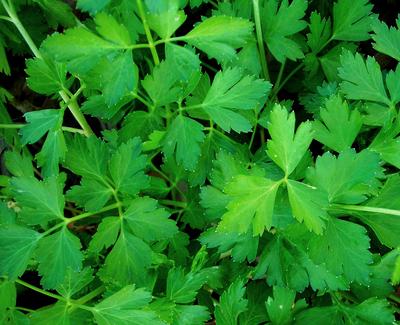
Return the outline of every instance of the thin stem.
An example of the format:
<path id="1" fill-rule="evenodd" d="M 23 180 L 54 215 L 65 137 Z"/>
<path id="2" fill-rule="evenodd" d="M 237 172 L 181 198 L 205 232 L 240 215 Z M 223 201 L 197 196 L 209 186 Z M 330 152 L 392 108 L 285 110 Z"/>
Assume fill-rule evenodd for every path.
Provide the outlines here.
<path id="1" fill-rule="evenodd" d="M 92 300 L 96 297 L 103 293 L 105 291 L 105 287 L 103 286 L 101 286 L 96 289 L 92 291 L 86 295 L 76 300 L 75 301 L 76 304 L 82 305 Z"/>
<path id="2" fill-rule="evenodd" d="M 25 126 L 25 124 L 0 124 L 0 129 L 17 129 L 21 128 Z"/>
<path id="3" fill-rule="evenodd" d="M 278 89 L 279 89 L 282 77 L 286 63 L 286 60 L 283 60 L 285 61 L 281 64 L 280 68 L 275 84 L 273 88 L 272 93 L 275 93 L 275 90 Z"/>
<path id="4" fill-rule="evenodd" d="M 254 127 L 250 141 L 248 146 L 249 150 L 251 150 L 255 137 L 255 136 L 257 129 L 257 122 L 256 125 Z"/>
<path id="5" fill-rule="evenodd" d="M 88 212 L 75 216 L 71 218 L 65 218 L 64 220 L 64 224 L 70 224 L 70 223 L 78 221 L 85 218 L 111 210 L 118 208 L 123 204 L 119 201 L 119 202 L 109 205 L 97 211 L 92 212 Z"/>
<path id="6" fill-rule="evenodd" d="M 51 293 L 42 289 L 32 285 L 22 280 L 18 279 L 16 279 L 15 282 L 32 290 L 47 296 L 57 300 L 62 301 L 66 303 L 70 302 L 65 298 L 59 295 Z"/>
<path id="7" fill-rule="evenodd" d="M 262 29 L 260 15 L 259 4 L 259 0 L 253 0 L 253 4 L 254 16 L 256 30 L 257 40 L 260 58 L 263 73 L 263 77 L 267 80 L 271 80 L 270 79 L 266 58 L 266 54 L 264 46 L 263 38 L 262 33 Z"/>
<path id="8" fill-rule="evenodd" d="M 84 134 L 84 135 L 89 136 L 93 134 L 93 132 L 90 126 L 87 122 L 83 114 L 80 110 L 79 106 L 76 100 L 76 98 L 72 97 L 70 98 L 65 91 L 60 91 L 59 93 L 61 97 L 67 105 L 72 114 L 83 130 Z"/>
<path id="9" fill-rule="evenodd" d="M 4 0 L 2 0 L 2 4 L 10 18 L 12 23 L 14 24 L 32 52 L 34 56 L 40 59 L 44 59 L 43 58 L 39 50 L 36 46 L 29 34 L 24 27 L 18 17 L 12 5 L 8 6 Z M 67 105 L 76 120 L 84 131 L 84 134 L 87 136 L 94 134 L 90 127 L 80 109 L 75 99 L 71 100 L 66 92 L 63 90 L 59 92 L 61 97 Z"/>
<path id="10" fill-rule="evenodd" d="M 17 307 L 13 307 L 18 310 L 23 311 L 30 313 L 35 312 L 35 310 L 23 307 L 15 306 Z"/>
<path id="11" fill-rule="evenodd" d="M 154 42 L 149 26 L 147 22 L 146 14 L 144 10 L 143 1 L 141 0 L 136 0 L 139 12 L 140 17 L 142 21 L 144 29 L 151 53 L 155 64 L 156 65 L 160 64 L 160 60 L 157 52 L 155 46 Z"/>
<path id="12" fill-rule="evenodd" d="M 355 211 L 366 212 L 377 213 L 400 216 L 400 210 L 389 209 L 385 208 L 374 207 L 366 206 L 351 205 L 337 204 L 332 204 L 330 207 L 334 209 L 346 210 Z"/>
<path id="13" fill-rule="evenodd" d="M 160 203 L 164 205 L 174 206 L 183 208 L 183 209 L 187 207 L 187 206 L 186 202 L 179 201 L 173 200 L 159 200 L 159 204 Z"/>
<path id="14" fill-rule="evenodd" d="M 397 303 L 398 304 L 400 304 L 400 297 L 396 296 L 398 295 L 392 294 L 388 296 L 389 299 Z"/>
<path id="15" fill-rule="evenodd" d="M 19 129 L 27 125 L 28 124 L 0 124 L 0 129 Z M 67 132 L 84 134 L 84 131 L 81 129 L 74 128 L 70 127 L 64 127 L 63 125 L 62 130 Z"/>
<path id="16" fill-rule="evenodd" d="M 11 22 L 12 22 L 11 18 L 10 18 L 6 16 L 0 16 L 0 17 L 1 20 L 5 20 Z"/>
<path id="17" fill-rule="evenodd" d="M 296 68 L 292 70 L 277 88 L 273 92 L 271 97 L 271 101 L 275 100 L 276 97 L 279 92 L 290 79 L 300 70 L 304 67 L 304 63 L 300 63 Z"/>
<path id="18" fill-rule="evenodd" d="M 141 102 L 146 106 L 149 108 L 153 108 L 153 105 L 143 97 L 136 92 L 131 92 L 131 95 L 135 98 L 139 100 Z"/>
<path id="19" fill-rule="evenodd" d="M 33 53 L 37 58 L 42 58 L 42 56 L 39 50 L 36 46 L 32 39 L 20 21 L 11 3 L 9 7 L 4 0 L 2 0 L 2 2 L 3 6 L 10 18 L 10 21 L 14 24 L 29 47 Z"/>

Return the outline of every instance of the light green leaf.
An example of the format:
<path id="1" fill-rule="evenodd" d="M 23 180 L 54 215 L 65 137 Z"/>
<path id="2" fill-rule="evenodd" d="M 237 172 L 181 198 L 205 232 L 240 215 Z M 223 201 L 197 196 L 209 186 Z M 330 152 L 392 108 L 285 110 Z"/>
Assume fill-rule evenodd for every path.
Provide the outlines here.
<path id="1" fill-rule="evenodd" d="M 36 250 L 36 255 L 39 262 L 38 272 L 42 277 L 41 283 L 45 289 L 53 289 L 63 283 L 68 268 L 78 273 L 82 267 L 83 254 L 80 252 L 81 244 L 79 238 L 74 235 L 64 226 L 61 230 L 51 235 L 41 239 Z"/>
<path id="2" fill-rule="evenodd" d="M 190 44 L 205 52 L 210 58 L 214 58 L 221 62 L 221 61 L 232 60 L 236 54 L 236 49 L 243 47 L 251 36 L 253 25 L 250 21 L 241 18 L 224 16 L 214 16 L 209 18 L 208 18 L 199 24 L 191 31 L 186 35 L 181 38 Z"/>
<path id="3" fill-rule="evenodd" d="M 91 268 L 87 267 L 80 272 L 74 271 L 70 268 L 67 269 L 66 275 L 63 281 L 56 289 L 58 293 L 67 298 L 71 298 L 80 291 L 93 281 L 94 277 L 93 276 L 93 271 Z"/>
<path id="4" fill-rule="evenodd" d="M 59 172 L 59 162 L 64 160 L 66 155 L 67 149 L 63 132 L 61 128 L 50 130 L 43 145 L 42 149 L 36 156 L 38 166 L 42 167 L 42 176 L 47 177 L 57 175 Z"/>
<path id="5" fill-rule="evenodd" d="M 299 44 L 290 37 L 307 27 L 307 23 L 302 18 L 304 17 L 307 6 L 307 0 L 294 0 L 289 4 L 289 0 L 284 0 L 280 3 L 276 0 L 267 0 L 262 11 L 263 26 L 266 44 L 274 57 L 280 62 L 284 62 L 285 59 L 294 60 L 305 57 Z"/>
<path id="6" fill-rule="evenodd" d="M 95 14 L 100 11 L 105 7 L 112 1 L 110 0 L 78 0 L 77 3 L 77 8 L 82 9 L 80 10 L 86 11 L 92 14 Z"/>
<path id="7" fill-rule="evenodd" d="M 313 138 L 312 125 L 310 122 L 302 122 L 295 133 L 295 115 L 293 112 L 289 114 L 286 109 L 278 104 L 276 104 L 271 113 L 268 129 L 272 139 L 267 142 L 267 152 L 269 156 L 285 173 L 287 177 L 292 173 L 305 154 Z"/>
<path id="8" fill-rule="evenodd" d="M 238 175 L 225 187 L 224 191 L 231 199 L 227 206 L 227 212 L 222 216 L 222 220 L 217 229 L 223 232 L 231 232 L 246 233 L 252 225 L 252 230 L 253 236 L 262 235 L 265 229 L 269 230 L 272 225 L 272 217 L 276 193 L 281 183 L 261 177 L 253 176 Z"/>
<path id="9" fill-rule="evenodd" d="M 372 25 L 374 33 L 372 37 L 375 43 L 373 45 L 375 50 L 392 57 L 398 61 L 400 61 L 400 32 L 399 28 L 400 24 L 399 18 L 396 22 L 397 24 L 397 28 L 393 27 L 388 27 L 384 21 L 376 20 Z"/>
<path id="10" fill-rule="evenodd" d="M 293 290 L 283 287 L 279 287 L 273 286 L 273 299 L 270 295 L 265 303 L 268 314 L 272 324 L 279 325 L 288 325 L 292 324 L 293 316 L 293 308 L 295 301 L 296 294 Z"/>
<path id="11" fill-rule="evenodd" d="M 301 223 L 303 222 L 309 230 L 314 232 L 319 235 L 322 234 L 325 227 L 325 220 L 329 218 L 325 209 L 328 203 L 326 195 L 315 187 L 299 182 L 288 179 L 287 186 L 289 200 L 293 216 Z"/>
<path id="12" fill-rule="evenodd" d="M 105 217 L 101 222 L 98 227 L 96 232 L 93 236 L 91 241 L 90 241 L 88 250 L 93 253 L 97 253 L 101 252 L 104 248 L 108 248 L 113 245 L 116 241 L 121 227 L 121 222 L 120 218 L 116 217 Z"/>
<path id="13" fill-rule="evenodd" d="M 60 175 L 57 177 L 53 176 L 43 181 L 40 181 L 33 177 L 19 177 L 11 179 L 11 189 L 15 196 L 15 198 L 22 208 L 21 215 L 22 219 L 29 224 L 35 225 L 44 223 L 56 219 L 64 220 L 64 199 L 63 194 L 64 176 Z"/>
<path id="14" fill-rule="evenodd" d="M 64 88 L 66 84 L 66 68 L 64 64 L 57 63 L 53 64 L 46 62 L 44 59 L 36 58 L 27 60 L 27 67 L 26 72 L 28 76 L 27 82 L 29 87 L 36 92 L 45 95 L 52 95 L 56 93 Z M 43 113 L 43 110 L 39 111 Z"/>
<path id="15" fill-rule="evenodd" d="M 134 285 L 128 285 L 119 291 L 108 297 L 104 300 L 94 306 L 92 313 L 93 313 L 97 324 L 102 325 L 118 324 L 125 325 L 142 325 L 146 324 L 163 325 L 164 323 L 160 320 L 154 312 L 149 309 L 146 309 L 152 298 L 151 293 L 145 290 L 144 288 L 136 289 Z"/>
<path id="16" fill-rule="evenodd" d="M 46 308 L 40 309 L 29 315 L 31 320 L 31 324 L 34 325 L 50 324 L 59 325 L 85 325 L 92 318 L 90 313 L 88 311 L 80 309 L 74 309 L 71 305 L 64 302 L 57 302 L 57 303 Z"/>
<path id="17" fill-rule="evenodd" d="M 74 186 L 66 193 L 66 197 L 71 201 L 82 207 L 87 211 L 93 211 L 100 210 L 108 202 L 112 195 L 112 189 L 101 182 L 99 182 L 90 178 L 83 177 L 79 185 Z"/>
<path id="18" fill-rule="evenodd" d="M 373 5 L 367 0 L 338 0 L 333 6 L 333 32 L 332 39 L 348 41 L 364 41 L 370 38 L 369 32 L 372 30 L 372 23 L 374 19 L 374 15 L 372 15 L 372 11 Z"/>
<path id="19" fill-rule="evenodd" d="M 173 121 L 169 127 L 163 141 L 163 150 L 167 159 L 172 156 L 175 151 L 176 153 L 176 162 L 183 164 L 184 168 L 192 170 L 196 167 L 196 164 L 200 155 L 200 144 L 204 141 L 203 126 L 199 123 L 189 118 L 179 114 Z"/>
<path id="20" fill-rule="evenodd" d="M 4 276 L 8 276 L 10 280 L 14 280 L 23 274 L 26 268 L 34 250 L 41 236 L 38 232 L 16 225 L 6 225 L 2 224 L 0 228 L 0 275 Z"/>
<path id="21" fill-rule="evenodd" d="M 235 111 L 240 110 L 251 110 L 260 109 L 263 105 L 266 99 L 268 93 L 271 88 L 271 84 L 260 79 L 256 79 L 251 76 L 243 76 L 239 68 L 229 68 L 224 71 L 217 73 L 209 90 L 201 105 L 201 106 L 210 116 L 224 131 L 228 132 L 232 129 L 237 132 L 247 132 L 251 130 L 251 125 L 247 119 Z"/>
<path id="22" fill-rule="evenodd" d="M 94 20 L 96 24 L 96 28 L 100 35 L 104 37 L 108 41 L 127 47 L 131 44 L 130 36 L 127 28 L 123 25 L 118 23 L 116 19 L 112 16 L 103 12 L 98 14 L 97 14 Z"/>
<path id="23" fill-rule="evenodd" d="M 136 199 L 131 202 L 129 207 L 123 215 L 124 220 L 126 220 L 133 233 L 139 237 L 147 241 L 152 241 L 170 238 L 175 235 L 178 231 L 176 224 L 173 220 L 168 219 L 170 214 L 165 210 L 157 207 L 157 201 L 148 197 L 142 197 Z"/>
<path id="24" fill-rule="evenodd" d="M 183 10 L 179 10 L 179 6 L 181 1 L 177 0 L 144 0 L 148 10 L 146 14 L 149 26 L 153 30 L 163 39 L 167 39 L 183 24 L 186 19 L 186 16 Z"/>
<path id="25" fill-rule="evenodd" d="M 61 110 L 51 109 L 45 109 L 43 110 L 25 113 L 24 116 L 28 124 L 23 127 L 20 131 L 22 136 L 22 144 L 32 144 L 36 142 L 45 135 L 48 131 L 56 126 L 59 122 L 61 115 Z"/>
<path id="26" fill-rule="evenodd" d="M 328 199 L 330 203 L 358 204 L 366 200 L 369 194 L 373 194 L 377 189 L 380 184 L 377 179 L 383 176 L 383 171 L 380 165 L 379 155 L 367 150 L 357 153 L 352 150 L 346 150 L 340 154 L 337 158 L 328 152 L 317 158 L 315 167 L 307 170 L 307 178 L 311 184 L 320 189 L 325 190 L 328 194 Z"/>
<path id="27" fill-rule="evenodd" d="M 339 70 L 339 77 L 343 80 L 340 86 L 343 92 L 348 99 L 372 101 L 382 103 L 387 105 L 391 105 L 391 101 L 388 97 L 383 80 L 381 71 L 379 65 L 373 57 L 367 57 L 365 62 L 358 52 L 354 55 L 348 51 L 341 56 L 341 62 L 342 66 Z"/>
<path id="28" fill-rule="evenodd" d="M 343 274 L 346 279 L 351 283 L 355 281 L 362 284 L 369 284 L 369 275 L 370 271 L 368 267 L 372 262 L 372 255 L 369 249 L 370 245 L 370 241 L 365 228 L 354 223 L 339 219 L 332 219 L 327 222 L 326 230 L 322 236 L 312 236 L 309 245 L 310 252 L 309 253 L 314 262 L 319 264 L 326 263 L 328 269 L 335 274 Z"/>
<path id="29" fill-rule="evenodd" d="M 174 312 L 174 316 L 173 325 L 204 325 L 210 318 L 210 314 L 205 306 L 195 305 L 176 305 Z"/>
<path id="30" fill-rule="evenodd" d="M 380 241 L 385 245 L 392 248 L 395 247 L 400 246 L 400 236 L 398 236 L 400 229 L 399 216 L 374 213 L 362 213 L 354 215 L 358 217 L 374 231 Z M 373 207 L 400 210 L 400 202 L 398 198 L 400 194 L 400 175 L 395 175 L 390 177 L 389 177 L 384 186 L 377 197 L 369 201 L 367 205 Z"/>
<path id="31" fill-rule="evenodd" d="M 362 117 L 356 108 L 351 112 L 346 101 L 341 100 L 340 96 L 331 96 L 326 102 L 324 107 L 320 110 L 321 121 L 317 120 L 312 124 L 315 131 L 314 138 L 335 151 L 340 152 L 351 147 L 357 136 L 362 126 Z"/>

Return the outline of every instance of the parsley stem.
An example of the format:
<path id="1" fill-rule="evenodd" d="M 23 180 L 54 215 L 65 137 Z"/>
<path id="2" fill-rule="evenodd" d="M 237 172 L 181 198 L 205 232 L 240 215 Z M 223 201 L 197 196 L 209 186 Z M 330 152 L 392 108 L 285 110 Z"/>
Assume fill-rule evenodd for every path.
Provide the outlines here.
<path id="1" fill-rule="evenodd" d="M 15 309 L 30 313 L 33 312 L 35 312 L 35 310 L 23 307 L 16 306 Z"/>
<path id="2" fill-rule="evenodd" d="M 285 68 L 286 62 L 286 60 L 284 60 L 281 65 L 280 68 L 278 75 L 273 88 L 272 93 L 275 93 L 275 90 L 278 89 L 279 89 L 282 78 L 283 73 Z"/>
<path id="3" fill-rule="evenodd" d="M 260 58 L 263 73 L 263 77 L 267 80 L 270 80 L 267 63 L 266 56 L 266 52 L 264 47 L 264 43 L 262 33 L 262 29 L 260 15 L 259 4 L 259 0 L 253 0 L 253 4 L 254 16 L 256 30 L 257 40 Z"/>
<path id="4" fill-rule="evenodd" d="M 105 290 L 104 286 L 101 286 L 90 292 L 86 295 L 76 300 L 75 299 L 75 304 L 82 305 L 92 300 L 96 297 L 103 293 Z"/>
<path id="5" fill-rule="evenodd" d="M 179 201 L 173 200 L 159 200 L 159 204 L 160 203 L 164 205 L 174 206 L 184 208 L 188 207 L 187 206 L 186 202 Z"/>
<path id="6" fill-rule="evenodd" d="M 24 124 L 0 124 L 0 129 L 17 129 L 21 128 L 26 125 Z"/>
<path id="7" fill-rule="evenodd" d="M 279 87 L 274 88 L 271 95 L 271 102 L 273 102 L 279 92 L 290 79 L 300 70 L 304 67 L 304 63 L 301 63 L 287 75 L 287 77 L 283 80 L 279 86 Z"/>
<path id="8" fill-rule="evenodd" d="M 400 216 L 400 210 L 389 209 L 385 208 L 374 207 L 366 206 L 351 205 L 337 204 L 332 204 L 330 208 L 337 209 L 365 212 L 378 213 L 392 215 Z"/>
<path id="9" fill-rule="evenodd" d="M 55 294 L 52 293 L 37 287 L 30 284 L 22 280 L 18 279 L 16 279 L 15 282 L 25 287 L 42 294 L 60 301 L 67 303 L 69 302 L 68 299 L 65 298 L 59 295 Z"/>
<path id="10" fill-rule="evenodd" d="M 156 65 L 160 64 L 160 61 L 154 42 L 149 26 L 147 22 L 146 14 L 144 10 L 143 1 L 141 0 L 136 0 L 139 12 L 140 17 L 142 21 L 144 29 L 151 53 L 155 64 Z"/>
<path id="11" fill-rule="evenodd" d="M 398 304 L 400 304 L 400 297 L 394 294 L 390 294 L 388 297 L 389 299 L 397 303 Z"/>
<path id="12" fill-rule="evenodd" d="M 0 124 L 0 129 L 19 129 L 27 125 L 28 124 Z M 64 127 L 63 125 L 62 130 L 67 132 L 84 134 L 84 131 L 81 129 L 70 127 Z"/>
<path id="13" fill-rule="evenodd" d="M 5 1 L 6 0 L 1 0 L 3 6 L 10 18 L 10 20 L 15 26 L 31 50 L 35 57 L 39 59 L 43 59 L 43 58 L 39 50 L 36 46 L 29 34 L 24 27 L 18 17 L 10 1 L 8 6 Z M 67 93 L 63 89 L 58 93 L 67 105 L 74 117 L 77 121 L 83 130 L 86 137 L 94 133 L 91 128 L 87 122 L 78 105 L 75 98 L 70 99 Z"/>
<path id="14" fill-rule="evenodd" d="M 99 210 L 92 212 L 88 212 L 69 218 L 65 218 L 64 220 L 64 224 L 67 224 L 78 221 L 85 218 L 111 210 L 118 208 L 120 208 L 120 207 L 122 203 L 119 200 L 118 202 L 107 206 Z"/>

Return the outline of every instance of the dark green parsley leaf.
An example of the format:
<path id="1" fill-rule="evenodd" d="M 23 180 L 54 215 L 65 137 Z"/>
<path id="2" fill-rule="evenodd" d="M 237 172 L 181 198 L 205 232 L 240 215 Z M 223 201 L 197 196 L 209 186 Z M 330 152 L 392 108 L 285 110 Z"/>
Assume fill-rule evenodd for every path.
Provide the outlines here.
<path id="1" fill-rule="evenodd" d="M 252 110 L 261 108 L 271 87 L 271 83 L 249 76 L 242 76 L 241 71 L 237 68 L 233 68 L 217 73 L 210 88 L 201 105 L 202 108 L 208 113 L 215 123 L 219 125 L 222 129 L 228 132 L 232 129 L 237 132 L 247 132 L 251 130 L 251 125 L 248 120 L 237 112 L 239 110 Z"/>
<path id="2" fill-rule="evenodd" d="M 17 278 L 24 273 L 33 252 L 42 236 L 37 232 L 20 226 L 9 224 L 11 225 L 6 225 L 2 224 L 0 228 L 0 275 L 7 276 L 12 280 Z"/>
<path id="3" fill-rule="evenodd" d="M 331 23 L 330 19 L 322 18 L 320 14 L 314 11 L 310 16 L 310 33 L 307 34 L 307 44 L 310 48 L 312 52 L 316 54 L 320 52 L 329 40 L 331 36 Z"/>
<path id="4" fill-rule="evenodd" d="M 362 126 L 362 118 L 357 109 L 351 111 L 346 101 L 343 102 L 339 96 L 331 96 L 326 102 L 324 107 L 320 110 L 321 121 L 317 120 L 312 124 L 315 131 L 314 136 L 316 140 L 322 143 L 335 151 L 340 152 L 351 147 L 357 136 Z"/>
<path id="5" fill-rule="evenodd" d="M 104 248 L 108 248 L 113 245 L 116 241 L 121 227 L 121 222 L 120 218 L 116 217 L 105 217 L 101 222 L 98 227 L 96 232 L 91 240 L 88 248 L 89 252 L 97 253 L 101 252 Z"/>
<path id="6" fill-rule="evenodd" d="M 367 0 L 338 0 L 333 6 L 333 32 L 332 39 L 348 41 L 361 41 L 368 40 L 370 37 L 369 33 L 372 29 L 371 26 L 374 19 L 374 15 L 372 15 L 372 11 L 373 5 Z"/>
<path id="7" fill-rule="evenodd" d="M 32 144 L 36 142 L 41 138 L 50 130 L 56 126 L 59 122 L 60 118 L 61 110 L 51 109 L 45 109 L 43 110 L 25 113 L 24 116 L 28 124 L 21 129 L 22 143 L 25 144 Z"/>
<path id="8" fill-rule="evenodd" d="M 296 316 L 296 324 L 303 325 L 312 323 L 313 324 L 319 325 L 347 323 L 360 324 L 375 324 L 384 325 L 393 324 L 394 318 L 390 307 L 386 300 L 382 300 L 375 298 L 371 298 L 357 305 L 347 305 L 341 304 L 325 307 L 316 307 L 305 310 Z"/>
<path id="9" fill-rule="evenodd" d="M 55 288 L 62 284 L 69 268 L 73 271 L 77 272 L 81 270 L 82 266 L 83 255 L 80 250 L 81 248 L 81 244 L 79 238 L 74 235 L 64 226 L 61 230 L 40 240 L 39 244 L 36 250 L 37 258 L 39 262 L 39 274 L 43 276 L 41 282 L 44 288 L 49 289 Z"/>
<path id="10" fill-rule="evenodd" d="M 241 18 L 224 16 L 215 16 L 206 19 L 195 27 L 195 28 L 186 35 L 181 38 L 190 44 L 205 52 L 210 58 L 214 58 L 220 61 L 232 60 L 236 54 L 235 50 L 245 45 L 252 32 L 253 24 L 249 21 Z"/>
<path id="11" fill-rule="evenodd" d="M 185 169 L 193 170 L 196 166 L 200 153 L 200 143 L 204 142 L 203 126 L 199 123 L 189 118 L 179 114 L 173 121 L 169 127 L 163 141 L 163 149 L 164 153 L 167 158 L 172 156 L 175 151 L 176 153 L 176 159 L 178 163 L 182 163 Z"/>
<path id="12" fill-rule="evenodd" d="M 307 228 L 317 234 L 322 234 L 323 230 L 325 227 L 325 221 L 328 217 L 325 207 L 328 205 L 328 201 L 325 193 L 314 187 L 307 184 L 291 180 L 290 179 L 287 183 L 288 196 L 293 216 L 300 222 L 304 222 Z"/>
<path id="13" fill-rule="evenodd" d="M 48 308 L 40 309 L 31 314 L 30 313 L 31 324 L 39 324 L 44 323 L 58 325 L 85 325 L 92 318 L 90 313 L 88 311 L 80 309 L 75 309 L 70 305 L 63 302 L 58 302 Z"/>
<path id="14" fill-rule="evenodd" d="M 27 67 L 26 72 L 28 76 L 27 82 L 29 87 L 36 92 L 45 95 L 50 95 L 54 94 L 63 89 L 66 85 L 66 68 L 65 64 L 59 63 L 54 63 L 54 64 L 46 62 L 44 59 L 34 58 L 36 59 L 29 59 L 27 62 Z M 39 111 L 43 112 L 44 110 Z"/>
<path id="15" fill-rule="evenodd" d="M 373 57 L 367 57 L 365 62 L 358 52 L 354 55 L 348 51 L 341 56 L 341 62 L 342 66 L 339 70 L 339 76 L 343 81 L 340 85 L 343 92 L 348 99 L 361 100 L 367 100 L 381 103 L 389 106 L 393 103 L 386 91 L 380 67 L 379 65 Z"/>
<path id="16" fill-rule="evenodd" d="M 93 281 L 94 277 L 93 276 L 93 270 L 89 268 L 84 268 L 81 272 L 73 271 L 70 267 L 67 271 L 63 282 L 56 288 L 57 292 L 68 299 L 73 297 L 73 296 L 84 288 Z"/>
<path id="17" fill-rule="evenodd" d="M 139 237 L 147 241 L 161 240 L 173 237 L 178 231 L 176 224 L 173 220 L 168 219 L 170 214 L 165 210 L 157 207 L 157 201 L 148 197 L 142 197 L 136 199 L 130 203 L 130 205 L 123 215 L 123 219 L 126 220 L 133 233 Z"/>
<path id="18" fill-rule="evenodd" d="M 375 49 L 380 52 L 390 56 L 400 62 L 400 29 L 399 31 L 400 24 L 400 20 L 398 19 L 396 20 L 397 28 L 393 27 L 388 27 L 385 22 L 376 20 L 373 24 L 373 29 L 374 33 L 372 37 L 375 43 L 373 45 Z"/>
<path id="19" fill-rule="evenodd" d="M 231 284 L 229 288 L 221 295 L 219 304 L 215 308 L 215 318 L 217 323 L 223 325 L 236 325 L 239 315 L 247 309 L 248 301 L 244 299 L 245 289 L 243 281 L 237 280 Z"/>
<path id="20" fill-rule="evenodd" d="M 53 176 L 43 181 L 40 181 L 32 177 L 19 177 L 11 179 L 11 189 L 14 194 L 17 201 L 22 207 L 21 216 L 26 223 L 31 224 L 41 224 L 56 219 L 64 220 L 64 199 L 63 194 L 64 180 L 64 176 L 61 175 L 57 177 Z"/>
<path id="21" fill-rule="evenodd" d="M 307 306 L 307 305 L 304 299 L 300 300 L 295 303 L 296 293 L 288 288 L 273 286 L 273 297 L 269 296 L 265 304 L 268 314 L 272 324 L 281 325 L 289 325 L 293 323 L 294 318 L 293 316 L 297 310 L 301 309 Z"/>
<path id="22" fill-rule="evenodd" d="M 203 325 L 206 321 L 210 319 L 210 315 L 207 309 L 207 307 L 198 305 L 176 305 L 174 309 L 174 317 L 173 324 L 180 325 Z"/>
<path id="23" fill-rule="evenodd" d="M 189 303 L 193 302 L 196 297 L 198 291 L 205 283 L 207 279 L 205 278 L 204 274 L 200 273 L 196 273 L 190 272 L 185 274 L 183 268 L 173 268 L 168 272 L 167 283 L 166 296 L 171 300 L 177 303 Z"/>
<path id="24" fill-rule="evenodd" d="M 124 228 L 121 232 L 119 237 L 112 250 L 108 255 L 101 271 L 100 276 L 104 281 L 108 282 L 117 283 L 121 285 L 125 285 L 132 283 L 143 284 L 146 279 L 146 271 L 151 264 L 152 260 L 152 251 L 148 245 L 139 238 L 133 235 Z"/>
<path id="25" fill-rule="evenodd" d="M 92 14 L 95 14 L 103 9 L 112 1 L 110 0 L 78 0 L 77 3 L 77 8 L 82 9 L 80 10 L 86 11 Z"/>
<path id="26" fill-rule="evenodd" d="M 186 19 L 186 16 L 183 10 L 179 10 L 181 0 L 144 0 L 148 10 L 146 14 L 149 25 L 149 27 L 153 30 L 163 39 L 167 39 L 183 24 Z"/>
<path id="27" fill-rule="evenodd" d="M 329 219 L 325 232 L 322 236 L 312 236 L 309 245 L 309 253 L 312 259 L 317 263 L 326 263 L 328 269 L 335 274 L 343 274 L 349 282 L 357 281 L 358 283 L 369 284 L 369 272 L 368 265 L 372 263 L 372 255 L 369 251 L 370 243 L 365 228 L 354 223 L 338 219 Z"/>
<path id="28" fill-rule="evenodd" d="M 357 204 L 367 200 L 367 195 L 373 193 L 379 184 L 376 178 L 383 177 L 382 167 L 380 167 L 380 160 L 378 155 L 368 150 L 357 153 L 353 150 L 346 150 L 336 158 L 328 152 L 322 156 L 317 158 L 315 168 L 310 168 L 307 172 L 307 178 L 313 186 L 325 190 L 328 194 L 329 203 Z"/>
<path id="29" fill-rule="evenodd" d="M 148 186 L 149 182 L 148 176 L 144 174 L 144 170 L 147 164 L 147 157 L 141 154 L 142 145 L 139 138 L 134 138 L 125 143 L 121 144 L 115 153 L 111 157 L 109 164 L 109 168 L 112 180 L 115 186 L 115 190 L 119 191 L 124 194 L 135 195 L 141 190 L 146 188 Z"/>
<path id="30" fill-rule="evenodd" d="M 146 308 L 152 299 L 151 293 L 142 288 L 136 289 L 134 285 L 128 285 L 119 291 L 108 297 L 94 306 L 92 312 L 98 325 L 104 325 L 114 324 L 129 325 L 140 325 L 147 324 L 162 325 L 164 324 L 157 316 L 154 312 Z"/>
<path id="31" fill-rule="evenodd" d="M 279 1 L 273 0 L 267 0 L 262 11 L 263 25 L 266 44 L 273 55 L 279 62 L 283 62 L 287 58 L 294 60 L 305 57 L 299 44 L 290 37 L 307 27 L 307 22 L 301 19 L 304 17 L 307 6 L 307 1 L 303 0 L 294 0 L 289 4 L 289 0 L 285 0 L 279 5 Z"/>
<path id="32" fill-rule="evenodd" d="M 398 221 L 399 217 L 394 215 L 374 213 L 364 213 L 355 215 L 359 218 L 370 227 L 371 227 L 381 242 L 388 247 L 396 247 L 400 245 L 400 239 L 398 235 L 400 231 L 400 226 Z M 397 199 L 400 194 L 400 175 L 394 175 L 389 177 L 384 186 L 376 198 L 368 201 L 368 206 L 380 208 L 385 208 L 389 209 L 400 210 L 400 201 Z"/>

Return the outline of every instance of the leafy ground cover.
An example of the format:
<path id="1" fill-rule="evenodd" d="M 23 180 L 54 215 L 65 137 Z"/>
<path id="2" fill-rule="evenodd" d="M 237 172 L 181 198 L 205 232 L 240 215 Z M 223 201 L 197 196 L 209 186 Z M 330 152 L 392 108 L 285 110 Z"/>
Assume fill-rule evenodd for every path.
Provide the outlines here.
<path id="1" fill-rule="evenodd" d="M 395 324 L 399 309 L 400 255 L 400 64 L 400 18 L 396 20 L 399 9 L 394 1 L 342 0 L 333 1 L 243 0 L 216 1 L 200 0 L 0 0 L 0 132 L 1 136 L 0 217 L 0 324 L 116 324 L 238 325 L 277 324 Z"/>

